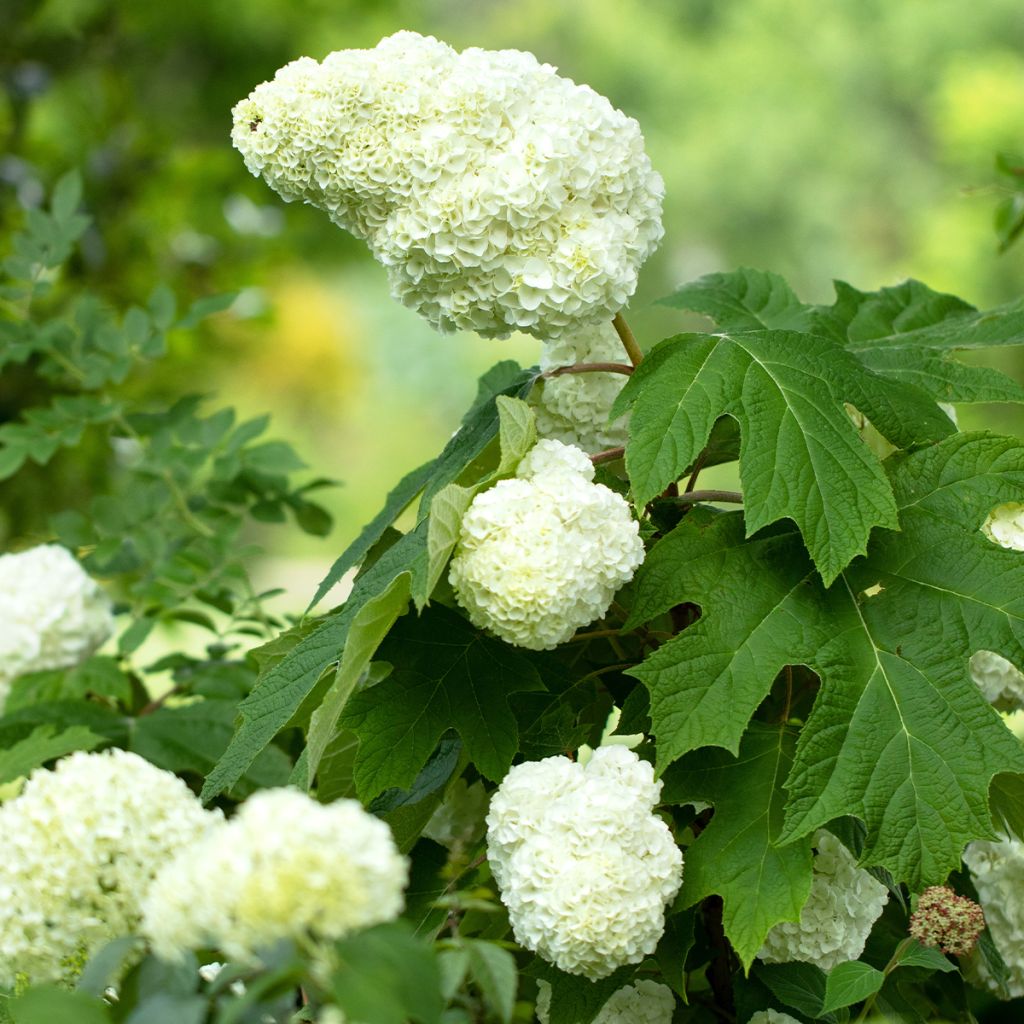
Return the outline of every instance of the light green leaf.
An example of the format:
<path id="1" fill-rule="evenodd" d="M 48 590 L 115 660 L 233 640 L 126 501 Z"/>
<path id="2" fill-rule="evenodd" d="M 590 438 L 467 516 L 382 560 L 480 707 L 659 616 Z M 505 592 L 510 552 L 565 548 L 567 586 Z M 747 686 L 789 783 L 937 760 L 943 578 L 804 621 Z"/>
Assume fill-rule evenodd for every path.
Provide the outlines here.
<path id="1" fill-rule="evenodd" d="M 1024 775 L 1016 774 L 999 774 L 993 778 L 989 794 L 993 825 L 1000 832 L 1004 831 L 1024 839 Z"/>
<path id="2" fill-rule="evenodd" d="M 325 751 L 335 733 L 340 716 L 361 675 L 380 644 L 397 619 L 406 612 L 410 598 L 411 572 L 402 572 L 380 593 L 366 602 L 352 620 L 339 666 L 332 684 L 319 707 L 313 712 L 307 737 L 307 787 L 312 786 Z"/>
<path id="3" fill-rule="evenodd" d="M 78 750 L 88 751 L 107 741 L 105 737 L 98 735 L 85 726 L 73 726 L 58 733 L 55 725 L 42 725 L 37 727 L 24 739 L 7 748 L 0 751 L 0 785 L 18 778 L 51 761 Z"/>
<path id="4" fill-rule="evenodd" d="M 662 766 L 700 744 L 733 748 L 746 722 L 784 665 L 806 665 L 823 679 L 815 706 L 801 733 L 787 786 L 790 796 L 780 842 L 787 842 L 848 814 L 866 823 L 865 863 L 884 867 L 914 888 L 943 882 L 969 840 L 993 837 L 987 797 L 993 775 L 1024 772 L 1024 751 L 969 678 L 968 659 L 976 649 L 992 650 L 1019 664 L 1024 658 L 1024 559 L 989 542 L 979 529 L 994 505 L 1024 499 L 1024 443 L 983 434 L 958 434 L 931 448 L 887 461 L 903 532 L 878 531 L 867 558 L 856 561 L 828 591 L 821 586 L 795 532 L 777 528 L 746 542 L 740 513 L 689 517 L 654 548 L 636 578 L 635 622 L 687 600 L 702 606 L 702 618 L 631 671 L 650 689 L 652 725 Z"/>
<path id="5" fill-rule="evenodd" d="M 524 400 L 504 395 L 498 395 L 496 399 L 499 422 L 500 462 L 494 476 L 499 478 L 513 473 L 521 460 L 536 442 L 537 438 L 535 416 L 532 408 Z"/>
<path id="6" fill-rule="evenodd" d="M 448 728 L 457 730 L 476 769 L 494 782 L 505 775 L 518 749 L 518 727 L 507 700 L 515 692 L 544 689 L 533 663 L 521 651 L 483 635 L 453 610 L 435 604 L 417 618 L 400 619 L 379 650 L 379 658 L 394 665 L 387 679 L 351 696 L 341 718 L 342 725 L 358 734 L 360 745 L 355 764 L 355 779 L 360 796 L 366 801 L 389 787 L 405 788 L 411 784 Z"/>
<path id="7" fill-rule="evenodd" d="M 723 923 L 726 934 L 744 966 L 748 969 L 771 927 L 782 921 L 796 921 L 809 893 L 812 879 L 812 855 L 810 839 L 783 845 L 776 842 L 783 822 L 785 795 L 781 786 L 790 768 L 795 738 L 784 729 L 753 725 L 744 738 L 737 758 L 718 750 L 696 752 L 673 766 L 666 774 L 663 799 L 671 803 L 706 801 L 715 806 L 715 815 L 687 852 L 680 904 L 690 907 L 711 894 L 719 894 L 723 900 Z"/>
<path id="8" fill-rule="evenodd" d="M 480 989 L 486 1003 L 504 1024 L 509 1024 L 513 1013 L 518 983 L 518 977 L 515 959 L 509 951 L 487 941 L 468 939 L 464 944 L 469 956 L 469 971 L 472 979 Z"/>
<path id="9" fill-rule="evenodd" d="M 73 1022 L 77 1024 L 109 1024 L 111 1019 L 104 1003 L 99 999 L 81 992 L 70 991 L 54 986 L 39 986 L 30 989 L 9 1003 L 9 1011 L 14 1024 L 55 1024 L 59 1022 Z"/>
<path id="10" fill-rule="evenodd" d="M 828 1013 L 859 1002 L 871 996 L 880 989 L 885 979 L 884 973 L 861 961 L 849 961 L 838 965 L 829 972 L 826 981 L 826 989 L 821 1012 Z"/>
<path id="11" fill-rule="evenodd" d="M 397 576 L 409 572 L 415 587 L 426 571 L 426 525 L 422 524 L 413 531 L 403 536 L 357 579 L 351 594 L 339 612 L 329 617 L 279 660 L 274 660 L 260 676 L 251 693 L 239 706 L 241 721 L 226 751 L 206 780 L 202 794 L 205 801 L 234 786 L 259 753 L 288 722 L 313 689 L 325 669 L 341 659 L 352 621 L 366 603 L 387 589 Z"/>
<path id="12" fill-rule="evenodd" d="M 478 487 L 466 487 L 456 484 L 450 484 L 435 495 L 431 504 L 428 525 L 428 569 L 422 592 L 414 595 L 418 608 L 422 608 L 439 581 L 460 538 L 462 520 L 477 492 Z"/>

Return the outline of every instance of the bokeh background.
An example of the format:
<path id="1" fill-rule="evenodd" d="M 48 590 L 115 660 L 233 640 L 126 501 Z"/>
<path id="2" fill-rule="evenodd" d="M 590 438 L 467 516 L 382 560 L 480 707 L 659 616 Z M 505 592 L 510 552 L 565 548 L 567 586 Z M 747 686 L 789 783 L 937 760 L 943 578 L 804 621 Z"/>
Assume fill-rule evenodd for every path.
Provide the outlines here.
<path id="1" fill-rule="evenodd" d="M 678 329 L 677 314 L 651 304 L 677 283 L 711 270 L 747 265 L 782 272 L 807 300 L 829 301 L 833 276 L 870 289 L 913 275 L 983 306 L 1024 295 L 1024 244 L 1000 256 L 992 223 L 999 193 L 993 158 L 999 150 L 1024 150 L 1024 7 L 1019 0 L 866 0 L 836 5 L 807 0 L 321 0 L 49 0 L 0 2 L 0 218 L 13 223 L 68 167 L 82 167 L 93 226 L 74 271 L 117 303 L 139 300 L 162 278 L 185 300 L 218 291 L 239 291 L 233 307 L 198 332 L 175 336 L 173 355 L 139 385 L 157 398 L 199 390 L 250 413 L 273 411 L 276 433 L 293 441 L 318 474 L 339 478 L 344 485 L 320 495 L 338 520 L 327 541 L 279 529 L 268 531 L 264 579 L 293 588 L 300 607 L 324 571 L 404 471 L 438 451 L 473 395 L 475 377 L 499 358 L 535 361 L 538 342 L 437 335 L 388 296 L 384 275 L 361 247 L 312 209 L 285 205 L 248 173 L 229 143 L 230 107 L 289 59 L 372 44 L 402 27 L 438 36 L 454 45 L 527 48 L 577 81 L 588 83 L 641 122 L 653 162 L 666 180 L 665 242 L 647 266 L 628 318 L 646 345 Z M 1019 411 L 992 406 L 961 411 L 965 424 L 1024 429 Z M 987 356 L 1020 377 L 1022 356 Z"/>

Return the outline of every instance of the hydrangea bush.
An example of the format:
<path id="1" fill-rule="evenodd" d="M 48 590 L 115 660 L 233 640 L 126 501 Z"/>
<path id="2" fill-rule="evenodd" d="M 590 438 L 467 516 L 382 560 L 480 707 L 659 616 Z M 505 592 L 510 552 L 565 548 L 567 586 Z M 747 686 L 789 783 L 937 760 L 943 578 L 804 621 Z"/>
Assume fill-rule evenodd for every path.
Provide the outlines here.
<path id="1" fill-rule="evenodd" d="M 248 528 L 288 516 L 318 535 L 330 526 L 292 448 L 195 396 L 142 405 L 133 381 L 227 300 L 205 300 L 181 315 L 166 289 L 123 311 L 77 288 L 69 261 L 88 221 L 76 177 L 66 177 L 11 241 L 0 309 L 0 368 L 28 381 L 17 416 L 0 426 L 0 477 L 44 469 L 87 442 L 107 460 L 109 489 L 75 509 L 55 508 L 0 558 L 0 821 L 0 1018 L 24 1024 L 125 1022 L 387 1024 L 693 1022 L 993 1021 L 1020 1014 L 1024 983 L 1024 747 L 1001 716 L 1024 707 L 1024 441 L 956 426 L 958 403 L 1024 401 L 1022 384 L 958 352 L 1024 344 L 1024 302 L 984 311 L 914 280 L 870 292 L 836 281 L 833 304 L 805 304 L 778 275 L 753 269 L 707 275 L 663 299 L 680 314 L 680 334 L 638 342 L 624 318 L 640 267 L 660 238 L 661 185 L 634 120 L 527 54 L 452 48 L 409 32 L 374 47 L 294 60 L 235 107 L 232 139 L 248 167 L 284 198 L 310 203 L 364 242 L 387 271 L 394 294 L 440 330 L 469 329 L 490 340 L 520 329 L 538 338 L 537 366 L 497 362 L 444 451 L 397 482 L 379 513 L 336 559 L 302 616 L 272 616 L 248 579 Z M 182 620 L 210 634 L 205 652 L 147 656 L 150 633 Z M 707 469 L 732 463 L 739 491 L 707 487 Z M 352 583 L 340 606 L 318 607 L 343 577 Z"/>

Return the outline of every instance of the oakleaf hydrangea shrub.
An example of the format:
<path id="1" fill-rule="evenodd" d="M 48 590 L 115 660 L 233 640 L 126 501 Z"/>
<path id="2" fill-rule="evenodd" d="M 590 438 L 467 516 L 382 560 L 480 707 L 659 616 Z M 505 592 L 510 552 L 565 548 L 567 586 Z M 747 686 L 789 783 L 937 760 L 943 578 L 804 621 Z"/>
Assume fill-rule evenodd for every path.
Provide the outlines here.
<path id="1" fill-rule="evenodd" d="M 1022 383 L 959 352 L 1024 343 L 1021 301 L 983 311 L 915 280 L 868 292 L 838 280 L 833 303 L 805 303 L 778 274 L 748 269 L 704 275 L 662 300 L 679 319 L 668 339 L 635 338 L 625 317 L 641 266 L 660 239 L 661 184 L 635 121 L 527 53 L 464 49 L 403 31 L 370 48 L 295 59 L 235 106 L 232 140 L 248 168 L 287 201 L 304 200 L 367 244 L 400 299 L 438 328 L 496 338 L 521 330 L 537 339 L 537 366 L 503 360 L 482 376 L 475 399 L 442 452 L 395 483 L 377 516 L 339 552 L 303 616 L 271 615 L 246 570 L 248 524 L 290 517 L 314 534 L 329 526 L 299 457 L 264 428 L 196 396 L 148 402 L 134 379 L 229 300 L 203 299 L 181 315 L 166 288 L 122 309 L 76 283 L 69 259 L 88 222 L 76 177 L 66 177 L 11 241 L 0 306 L 0 367 L 29 377 L 25 400 L 0 430 L 0 479 L 51 473 L 86 438 L 100 467 L 80 505 L 22 512 L 0 563 L 0 679 L 8 693 L 1 717 L 0 1019 L 119 1021 L 546 1024 L 1006 1020 L 1020 1015 L 1023 990 L 1024 747 L 1002 715 L 1022 706 L 1024 655 L 1024 441 L 959 426 L 962 403 L 1024 401 Z M 206 631 L 205 650 L 179 650 L 163 628 L 180 620 Z M 337 608 L 319 602 L 343 577 L 352 587 Z M 720 465 L 738 484 L 714 486 L 706 471 Z"/>

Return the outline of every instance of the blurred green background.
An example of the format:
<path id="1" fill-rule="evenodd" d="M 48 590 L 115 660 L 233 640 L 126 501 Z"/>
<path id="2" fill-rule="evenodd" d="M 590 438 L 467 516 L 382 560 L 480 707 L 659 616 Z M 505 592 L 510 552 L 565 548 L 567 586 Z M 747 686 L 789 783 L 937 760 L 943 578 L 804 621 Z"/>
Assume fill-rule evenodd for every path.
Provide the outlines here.
<path id="1" fill-rule="evenodd" d="M 162 4 L 128 0 L 5 0 L 0 7 L 0 150 L 0 215 L 9 223 L 68 167 L 82 167 L 93 226 L 74 272 L 115 301 L 137 301 L 162 278 L 185 300 L 216 291 L 240 290 L 236 304 L 201 332 L 175 338 L 175 352 L 142 385 L 155 396 L 201 389 L 248 413 L 272 410 L 278 435 L 292 439 L 317 473 L 340 478 L 345 485 L 322 496 L 338 519 L 327 542 L 279 530 L 269 532 L 268 582 L 296 588 L 299 604 L 403 472 L 438 451 L 475 391 L 474 377 L 500 358 L 536 359 L 538 342 L 439 336 L 389 298 L 384 275 L 361 247 L 313 209 L 285 205 L 247 172 L 228 139 L 231 106 L 291 58 L 368 45 L 403 27 L 435 35 L 454 45 L 527 48 L 577 81 L 588 83 L 641 122 L 653 162 L 667 182 L 666 239 L 646 269 L 628 317 L 646 345 L 678 329 L 678 315 L 650 303 L 684 279 L 742 264 L 779 271 L 809 300 L 828 301 L 832 276 L 871 289 L 912 275 L 983 306 L 1024 294 L 1024 245 L 999 256 L 991 219 L 998 199 L 993 159 L 999 149 L 1024 149 L 1024 9 L 1019 0 L 859 0 L 841 5 L 799 0 L 477 0 L 470 4 L 453 0 L 180 0 Z M 991 408 L 960 413 L 965 424 L 1022 429 L 1019 411 Z"/>

